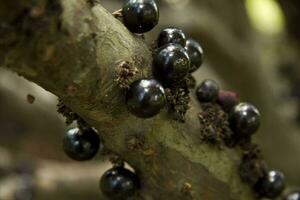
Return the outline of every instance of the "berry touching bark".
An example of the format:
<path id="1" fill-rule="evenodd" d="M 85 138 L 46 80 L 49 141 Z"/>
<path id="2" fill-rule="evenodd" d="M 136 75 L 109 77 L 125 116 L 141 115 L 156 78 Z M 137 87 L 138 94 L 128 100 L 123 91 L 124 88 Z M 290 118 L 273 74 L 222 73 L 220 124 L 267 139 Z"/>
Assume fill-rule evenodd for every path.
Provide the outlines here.
<path id="1" fill-rule="evenodd" d="M 183 31 L 180 29 L 172 27 L 168 27 L 170 28 L 166 28 L 161 31 L 158 37 L 157 43 L 158 47 L 161 47 L 167 44 L 173 43 L 176 44 L 180 45 L 183 47 L 185 47 L 186 43 L 186 37 Z"/>
<path id="2" fill-rule="evenodd" d="M 199 69 L 203 62 L 203 50 L 199 43 L 192 39 L 188 39 L 186 42 L 186 44 L 185 49 L 186 49 L 191 61 L 190 73 L 194 72 L 198 69 Z"/>
<path id="3" fill-rule="evenodd" d="M 101 190 L 105 196 L 106 196 L 110 199 L 117 200 L 124 200 L 129 198 L 133 196 L 139 187 L 139 182 L 138 178 L 136 174 L 122 167 L 117 167 L 110 169 L 103 174 L 100 181 L 100 186 Z"/>
<path id="4" fill-rule="evenodd" d="M 125 25 L 131 32 L 136 33 L 144 33 L 149 31 L 154 28 L 157 24 L 159 19 L 159 12 L 158 7 L 155 1 L 156 0 L 127 0 L 123 7 L 122 11 L 123 19 Z"/>
<path id="5" fill-rule="evenodd" d="M 260 114 L 257 108 L 254 106 L 250 104 L 246 103 L 240 103 L 234 107 L 230 113 L 229 118 L 230 127 L 234 133 L 240 136 L 249 136 L 256 132 L 260 126 Z"/>
<path id="6" fill-rule="evenodd" d="M 188 55 L 185 49 L 179 45 L 177 44 L 168 44 L 158 49 L 155 53 L 153 57 L 153 70 L 154 76 L 160 80 L 165 84 L 174 83 L 172 82 L 178 81 L 187 75 L 189 71 L 190 67 L 190 60 Z"/>
<path id="7" fill-rule="evenodd" d="M 197 87 L 196 92 L 197 97 L 200 102 L 210 102 L 216 99 L 218 95 L 219 89 L 219 87 L 217 83 L 213 80 L 208 79 L 206 80 L 205 80 Z"/>
<path id="8" fill-rule="evenodd" d="M 229 112 L 232 108 L 238 104 L 240 99 L 238 94 L 234 92 L 225 90 L 220 90 L 218 94 L 217 101 L 217 103 L 221 106 L 224 111 Z"/>
<path id="9" fill-rule="evenodd" d="M 269 171 L 267 175 L 258 181 L 258 182 L 255 187 L 255 188 L 259 195 L 263 196 L 261 197 L 271 198 L 275 198 L 279 196 L 281 194 L 285 187 L 284 179 L 284 175 L 280 172 L 276 171 Z"/>
<path id="10" fill-rule="evenodd" d="M 126 96 L 126 100 L 127 106 L 129 111 L 138 117 L 143 118 L 149 118 L 154 116 L 159 113 L 161 109 L 165 106 L 166 102 L 166 98 L 164 89 L 163 88 L 159 82 L 153 79 L 142 79 L 136 81 L 131 84 L 130 88 L 127 92 Z"/>
<path id="11" fill-rule="evenodd" d="M 100 144 L 100 140 L 98 135 L 94 130 L 90 128 L 82 129 L 77 128 L 73 128 L 73 129 L 68 130 L 63 139 L 63 148 L 65 153 L 71 158 L 78 161 L 84 161 L 92 159 L 96 154 L 99 149 Z"/>

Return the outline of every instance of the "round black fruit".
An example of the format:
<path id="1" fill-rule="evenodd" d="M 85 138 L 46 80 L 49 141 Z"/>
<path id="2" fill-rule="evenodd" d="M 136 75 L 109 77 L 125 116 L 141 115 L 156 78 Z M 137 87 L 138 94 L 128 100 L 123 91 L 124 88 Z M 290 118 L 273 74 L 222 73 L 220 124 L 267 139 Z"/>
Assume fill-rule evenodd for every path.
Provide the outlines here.
<path id="1" fill-rule="evenodd" d="M 99 149 L 100 144 L 100 140 L 98 134 L 91 128 L 81 129 L 77 128 L 73 128 L 73 129 L 68 130 L 63 139 L 63 149 L 66 154 L 71 158 L 78 161 L 82 161 L 89 160 L 94 157 Z"/>
<path id="2" fill-rule="evenodd" d="M 279 196 L 281 194 L 285 187 L 284 179 L 284 175 L 280 172 L 276 171 L 269 171 L 268 174 L 259 180 L 255 187 L 255 188 L 259 195 L 263 196 L 261 197 L 271 198 L 275 198 Z"/>
<path id="3" fill-rule="evenodd" d="M 193 39 L 189 39 L 186 41 L 186 45 L 185 48 L 190 58 L 191 63 L 190 72 L 191 73 L 199 69 L 203 62 L 203 50 L 200 44 L 194 40 Z"/>
<path id="4" fill-rule="evenodd" d="M 164 46 L 164 45 L 172 43 L 178 44 L 182 46 L 183 47 L 185 47 L 186 43 L 186 37 L 183 31 L 180 29 L 172 27 L 168 27 L 170 28 L 166 28 L 161 31 L 157 40 L 157 43 L 158 47 Z"/>
<path id="5" fill-rule="evenodd" d="M 219 89 L 219 87 L 217 83 L 213 80 L 208 79 L 206 80 L 205 80 L 197 87 L 196 92 L 197 97 L 199 101 L 204 103 L 206 102 L 210 102 L 216 99 L 218 95 Z"/>
<path id="6" fill-rule="evenodd" d="M 161 109 L 165 106 L 166 102 L 166 98 L 164 89 L 163 88 L 159 82 L 153 79 L 142 79 L 136 81 L 132 83 L 126 95 L 126 100 L 127 106 L 129 111 L 138 117 L 143 118 L 149 118 L 154 116 L 159 113 Z"/>
<path id="7" fill-rule="evenodd" d="M 250 104 L 246 103 L 240 103 L 234 107 L 230 113 L 229 117 L 230 127 L 235 134 L 242 136 L 249 136 L 256 132 L 260 126 L 260 114 L 257 108 L 254 106 Z"/>
<path id="8" fill-rule="evenodd" d="M 100 181 L 100 188 L 104 195 L 110 199 L 117 200 L 124 200 L 129 198 L 133 196 L 139 187 L 139 182 L 138 178 L 136 174 L 122 167 L 117 167 L 110 169 L 103 174 Z"/>
<path id="9" fill-rule="evenodd" d="M 155 1 L 156 0 L 127 0 L 122 9 L 123 21 L 125 25 L 131 32 L 136 33 L 144 33 L 149 31 L 154 28 L 157 24 L 159 19 L 159 12 L 158 7 Z"/>
<path id="10" fill-rule="evenodd" d="M 160 48 L 154 53 L 153 60 L 153 70 L 154 76 L 160 80 L 161 80 L 161 82 L 165 84 L 172 83 L 176 82 L 185 77 L 188 73 L 190 69 L 190 60 L 188 55 L 185 49 L 179 45 L 175 44 L 171 43 L 173 44 L 168 44 Z"/>

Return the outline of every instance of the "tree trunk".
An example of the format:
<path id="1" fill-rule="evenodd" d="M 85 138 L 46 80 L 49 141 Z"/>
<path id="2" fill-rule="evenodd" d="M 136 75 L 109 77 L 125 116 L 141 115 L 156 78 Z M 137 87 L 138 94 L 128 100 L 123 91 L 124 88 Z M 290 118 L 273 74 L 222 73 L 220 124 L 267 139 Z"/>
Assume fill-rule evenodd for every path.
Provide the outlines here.
<path id="1" fill-rule="evenodd" d="M 152 119 L 143 120 L 138 119 L 127 112 L 124 97 L 125 92 L 114 79 L 122 61 L 127 61 L 132 69 L 137 69 L 137 73 L 128 81 L 151 76 L 151 51 L 142 38 L 129 32 L 120 21 L 116 19 L 97 2 L 84 0 L 42 0 L 36 1 L 14 0 L 8 1 L 0 0 L 0 17 L 5 20 L 1 24 L 0 59 L 0 65 L 16 72 L 27 79 L 36 83 L 59 97 L 70 108 L 99 131 L 107 149 L 117 154 L 134 168 L 141 179 L 142 187 L 136 199 L 203 199 L 208 200 L 221 199 L 225 200 L 229 199 L 250 200 L 255 199 L 249 186 L 242 182 L 238 174 L 238 166 L 240 162 L 240 153 L 237 149 L 221 148 L 203 143 L 200 139 L 199 135 L 201 128 L 198 118 L 198 114 L 201 110 L 196 100 L 192 98 L 191 107 L 186 115 L 186 122 L 182 123 L 172 120 L 166 110 Z M 191 186 L 189 192 L 184 191 L 187 185 Z"/>

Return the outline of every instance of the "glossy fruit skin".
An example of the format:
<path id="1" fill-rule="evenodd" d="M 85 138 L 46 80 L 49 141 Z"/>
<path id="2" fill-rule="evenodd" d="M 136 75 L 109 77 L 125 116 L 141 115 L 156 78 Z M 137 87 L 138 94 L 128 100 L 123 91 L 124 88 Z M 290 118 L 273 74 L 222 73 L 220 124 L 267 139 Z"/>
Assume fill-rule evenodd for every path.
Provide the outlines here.
<path id="1" fill-rule="evenodd" d="M 71 158 L 74 160 L 80 161 L 84 161 L 92 159 L 95 156 L 99 149 L 100 145 L 100 140 L 98 135 L 94 130 L 90 128 L 82 129 L 77 128 L 73 128 L 73 129 L 68 130 L 63 139 L 63 149 L 66 154 Z"/>
<path id="2" fill-rule="evenodd" d="M 143 118 L 149 118 L 154 116 L 159 113 L 161 109 L 165 106 L 166 102 L 166 98 L 164 89 L 159 82 L 153 79 L 142 79 L 136 81 L 131 84 L 129 89 L 126 94 L 126 102 L 128 110 L 133 114 L 138 117 Z"/>
<path id="3" fill-rule="evenodd" d="M 190 60 L 188 55 L 185 49 L 179 45 L 177 44 L 167 44 L 156 51 L 153 56 L 153 71 L 154 77 L 155 77 L 160 80 L 163 84 L 174 83 L 172 82 L 178 81 L 183 78 L 188 74 L 190 67 Z"/>
<path id="4" fill-rule="evenodd" d="M 136 33 L 144 33 L 149 31 L 154 28 L 157 24 L 159 19 L 159 12 L 158 7 L 155 1 L 156 0 L 127 0 L 122 9 L 123 21 L 125 25 L 131 32 Z"/>
<path id="5" fill-rule="evenodd" d="M 117 200 L 123 200 L 127 199 L 131 197 L 135 194 L 137 190 L 140 186 L 138 178 L 136 174 L 122 167 L 115 167 L 111 169 L 110 169 L 103 174 L 100 181 L 100 188 L 104 195 L 110 199 Z"/>
<path id="6" fill-rule="evenodd" d="M 296 191 L 294 191 L 286 195 L 283 200 L 300 200 L 300 190 Z"/>
<path id="7" fill-rule="evenodd" d="M 229 115 L 229 121 L 231 130 L 236 134 L 240 136 L 249 136 L 256 132 L 260 126 L 260 114 L 257 108 L 254 106 L 248 103 L 240 103 L 234 107 L 231 111 Z"/>
<path id="8" fill-rule="evenodd" d="M 217 97 L 218 96 L 219 88 L 218 84 L 213 80 L 208 79 L 206 80 L 205 80 L 197 87 L 196 92 L 197 97 L 199 101 L 200 102 L 204 102 L 202 103 L 214 101 Z"/>
<path id="9" fill-rule="evenodd" d="M 180 29 L 173 27 L 168 27 L 170 28 L 166 28 L 161 31 L 158 37 L 157 42 L 158 47 L 161 47 L 168 44 L 172 43 L 180 45 L 183 47 L 185 47 L 186 43 L 186 37 L 183 31 Z"/>
<path id="10" fill-rule="evenodd" d="M 259 180 L 255 187 L 255 189 L 258 193 L 260 195 L 263 197 L 270 198 L 275 198 L 279 196 L 281 194 L 285 187 L 284 179 L 284 175 L 280 172 L 276 171 L 269 171 L 267 175 Z"/>
<path id="11" fill-rule="evenodd" d="M 201 67 L 202 63 L 203 63 L 203 59 L 204 55 L 203 50 L 200 44 L 194 40 L 193 39 L 189 39 L 186 41 L 186 45 L 185 48 L 190 58 L 191 63 L 190 72 L 190 73 L 194 72 Z"/>

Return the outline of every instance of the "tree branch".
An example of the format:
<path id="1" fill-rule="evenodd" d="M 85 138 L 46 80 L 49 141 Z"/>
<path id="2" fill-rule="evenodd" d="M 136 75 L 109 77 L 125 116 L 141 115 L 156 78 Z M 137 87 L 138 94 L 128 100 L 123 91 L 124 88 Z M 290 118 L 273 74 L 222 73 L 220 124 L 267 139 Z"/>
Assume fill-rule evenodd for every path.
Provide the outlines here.
<path id="1" fill-rule="evenodd" d="M 8 44 L 2 44 L 0 48 L 0 61 L 1 65 L 40 85 L 56 95 L 67 105 L 101 133 L 107 148 L 121 156 L 125 160 L 136 170 L 141 180 L 142 186 L 139 199 L 204 199 L 208 200 L 219 199 L 237 199 L 250 200 L 255 199 L 247 185 L 242 183 L 238 175 L 239 155 L 237 151 L 225 148 L 222 150 L 202 143 L 198 136 L 201 128 L 197 117 L 200 109 L 195 100 L 187 114 L 185 123 L 181 124 L 171 120 L 165 111 L 155 118 L 146 120 L 138 119 L 127 112 L 124 99 L 124 92 L 114 80 L 119 61 L 128 61 L 132 67 L 138 68 L 138 72 L 131 80 L 151 76 L 151 53 L 142 39 L 132 34 L 117 20 L 99 4 L 92 5 L 83 0 L 72 0 L 50 1 L 42 0 L 37 3 L 32 3 L 29 8 L 24 8 L 21 19 L 19 11 L 11 10 L 13 16 L 4 22 L 13 30 L 14 40 Z M 188 195 L 181 190 L 187 183 L 192 186 L 192 190 Z M 4 11 L 6 5 L 4 0 L 0 0 L 0 6 Z M 16 0 L 9 1 L 16 6 L 23 6 Z"/>
<path id="2" fill-rule="evenodd" d="M 274 81 L 282 81 L 275 78 L 270 74 L 275 73 L 270 65 L 275 64 L 269 62 L 263 61 L 262 57 L 265 53 L 265 43 L 260 42 L 265 39 L 257 34 L 249 24 L 244 4 L 241 0 L 232 1 L 230 5 L 221 0 L 209 1 L 204 1 L 194 0 L 177 9 L 167 8 L 161 9 L 161 17 L 160 26 L 165 27 L 175 22 L 177 26 L 182 28 L 194 38 L 201 42 L 204 48 L 205 54 L 205 60 L 209 69 L 205 66 L 193 75 L 199 80 L 203 80 L 212 74 L 204 73 L 212 69 L 217 75 L 218 81 L 223 81 L 226 85 L 224 86 L 239 93 L 243 101 L 247 101 L 256 105 L 260 110 L 262 114 L 261 128 L 254 137 L 260 146 L 267 162 L 273 167 L 283 170 L 289 182 L 298 183 L 300 174 L 296 176 L 300 163 L 300 158 L 294 158 L 290 157 L 291 152 L 299 155 L 300 149 L 298 144 L 299 138 L 299 130 L 295 123 L 281 114 L 282 104 L 278 102 L 278 97 L 274 90 Z M 291 57 L 290 52 L 285 49 L 277 55 L 272 55 L 275 57 Z M 278 43 L 279 47 L 283 47 L 282 43 Z M 276 148 L 281 145 L 285 149 Z M 156 39 L 158 33 L 154 33 Z M 237 27 L 241 31 L 236 31 Z"/>

